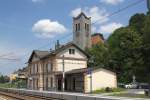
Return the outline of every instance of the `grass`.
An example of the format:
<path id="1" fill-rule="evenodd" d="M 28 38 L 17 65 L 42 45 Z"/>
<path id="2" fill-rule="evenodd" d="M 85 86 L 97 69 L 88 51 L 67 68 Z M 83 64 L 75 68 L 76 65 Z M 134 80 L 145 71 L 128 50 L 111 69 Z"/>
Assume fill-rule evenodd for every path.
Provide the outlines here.
<path id="1" fill-rule="evenodd" d="M 16 84 L 8 83 L 0 83 L 0 87 L 7 88 L 17 88 L 17 85 Z"/>
<path id="2" fill-rule="evenodd" d="M 149 96 L 145 96 L 144 94 L 134 94 L 122 93 L 115 93 L 112 95 L 110 96 L 113 96 L 126 97 L 139 98 L 150 98 L 150 94 Z"/>
<path id="3" fill-rule="evenodd" d="M 106 91 L 106 88 L 101 88 L 103 89 L 100 89 L 93 91 L 94 94 L 107 93 L 120 92 L 125 91 L 125 89 L 121 88 L 111 88 L 111 90 L 110 91 Z"/>

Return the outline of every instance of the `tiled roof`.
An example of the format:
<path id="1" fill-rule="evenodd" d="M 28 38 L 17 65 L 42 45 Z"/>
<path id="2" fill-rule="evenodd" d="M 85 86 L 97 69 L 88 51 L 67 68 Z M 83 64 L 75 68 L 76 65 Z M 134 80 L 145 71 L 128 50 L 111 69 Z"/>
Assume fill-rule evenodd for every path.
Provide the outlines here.
<path id="1" fill-rule="evenodd" d="M 34 50 L 35 54 L 39 57 L 42 58 L 50 53 L 49 51 L 46 51 Z"/>
<path id="2" fill-rule="evenodd" d="M 64 74 L 70 74 L 79 73 L 83 73 L 87 72 L 88 68 L 83 68 L 81 69 L 75 69 L 67 72 Z"/>
<path id="3" fill-rule="evenodd" d="M 72 46 L 74 46 L 75 47 L 88 57 L 89 57 L 87 53 L 78 47 L 78 46 L 71 42 L 68 43 L 59 47 L 58 49 L 50 51 L 46 51 L 34 50 L 33 51 L 28 61 L 29 62 L 30 62 L 34 54 L 41 59 L 47 58 L 48 57 L 52 55 L 54 55 L 62 51 L 63 50 L 64 50 L 69 47 Z"/>
<path id="4" fill-rule="evenodd" d="M 78 19 L 79 18 L 83 15 L 86 19 L 90 19 L 92 17 L 88 17 L 82 12 L 76 17 L 74 17 L 74 19 Z"/>

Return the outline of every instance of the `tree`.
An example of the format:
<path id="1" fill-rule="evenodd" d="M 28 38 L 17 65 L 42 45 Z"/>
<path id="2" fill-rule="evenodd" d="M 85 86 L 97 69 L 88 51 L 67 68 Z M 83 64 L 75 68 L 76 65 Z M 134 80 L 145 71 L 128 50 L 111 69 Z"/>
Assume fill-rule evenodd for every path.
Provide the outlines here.
<path id="1" fill-rule="evenodd" d="M 5 79 L 3 75 L 1 75 L 0 78 L 0 83 L 5 83 Z"/>
<path id="2" fill-rule="evenodd" d="M 95 45 L 91 48 L 87 50 L 87 52 L 90 56 L 90 61 L 91 61 L 93 62 L 89 62 L 88 66 L 96 67 L 107 68 L 108 68 L 109 55 L 109 51 L 106 45 L 104 44 L 99 44 Z"/>
<path id="3" fill-rule="evenodd" d="M 126 28 L 121 28 L 117 30 L 109 37 L 108 42 L 111 58 L 111 64 L 117 73 L 119 78 L 119 81 L 123 82 L 127 82 L 131 81 L 133 75 L 139 74 L 138 73 L 137 71 L 143 63 L 143 59 L 141 57 L 140 47 L 142 44 L 142 37 L 135 31 L 129 27 L 124 27 Z"/>
<path id="4" fill-rule="evenodd" d="M 143 34 L 143 30 L 144 26 L 145 22 L 144 24 L 145 18 L 146 16 L 143 14 L 136 14 L 132 16 L 129 21 L 129 27 L 133 29 L 139 33 L 139 34 Z"/>

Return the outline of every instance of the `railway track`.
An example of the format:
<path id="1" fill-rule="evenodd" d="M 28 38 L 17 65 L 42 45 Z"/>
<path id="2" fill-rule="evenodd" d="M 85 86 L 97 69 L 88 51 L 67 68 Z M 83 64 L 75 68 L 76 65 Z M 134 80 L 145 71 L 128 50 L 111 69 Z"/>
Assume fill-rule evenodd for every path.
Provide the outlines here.
<path id="1" fill-rule="evenodd" d="M 65 99 L 61 99 L 49 97 L 44 96 L 32 95 L 19 93 L 15 93 L 5 92 L 1 92 L 0 90 L 0 96 L 2 96 L 0 99 L 1 100 L 63 100 Z M 4 97 L 4 98 L 3 99 L 3 97 Z"/>

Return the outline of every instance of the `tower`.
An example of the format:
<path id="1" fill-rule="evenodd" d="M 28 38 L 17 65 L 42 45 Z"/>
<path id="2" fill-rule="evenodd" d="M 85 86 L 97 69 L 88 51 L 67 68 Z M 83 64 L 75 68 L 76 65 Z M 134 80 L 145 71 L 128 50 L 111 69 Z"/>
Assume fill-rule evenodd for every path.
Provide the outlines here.
<path id="1" fill-rule="evenodd" d="M 86 48 L 90 48 L 91 46 L 91 17 L 87 17 L 82 11 L 78 16 L 73 18 L 73 42 L 82 49 L 85 50 Z"/>

